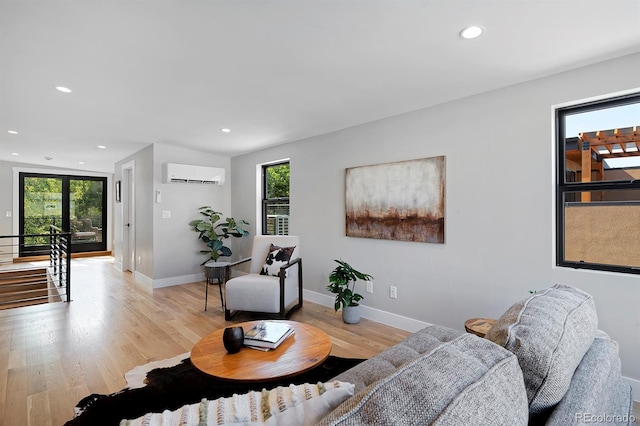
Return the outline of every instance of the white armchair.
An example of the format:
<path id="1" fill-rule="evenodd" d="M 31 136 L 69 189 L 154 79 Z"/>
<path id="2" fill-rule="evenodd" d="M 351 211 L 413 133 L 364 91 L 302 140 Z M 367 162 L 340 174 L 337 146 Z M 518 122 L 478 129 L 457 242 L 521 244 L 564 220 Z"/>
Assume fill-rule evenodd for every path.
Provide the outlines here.
<path id="1" fill-rule="evenodd" d="M 303 303 L 302 291 L 303 287 L 302 270 L 302 260 L 300 256 L 299 237 L 295 236 L 279 236 L 266 235 L 254 237 L 251 257 L 230 264 L 229 268 L 251 261 L 249 273 L 230 279 L 226 282 L 225 320 L 229 320 L 241 311 L 265 314 L 276 314 L 280 318 L 289 318 L 293 312 L 301 307 Z M 267 260 L 268 254 L 272 263 L 266 275 L 261 274 Z M 271 244 L 281 248 L 287 248 L 296 247 L 292 250 L 285 250 L 270 252 Z"/>

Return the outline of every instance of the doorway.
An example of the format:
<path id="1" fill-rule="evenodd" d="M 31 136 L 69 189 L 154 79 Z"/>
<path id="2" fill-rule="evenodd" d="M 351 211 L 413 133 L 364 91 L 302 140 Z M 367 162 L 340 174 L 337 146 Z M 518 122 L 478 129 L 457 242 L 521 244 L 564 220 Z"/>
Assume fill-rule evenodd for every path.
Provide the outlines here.
<path id="1" fill-rule="evenodd" d="M 19 256 L 47 255 L 49 251 L 49 237 L 50 225 L 54 225 L 71 234 L 71 252 L 105 251 L 107 230 L 107 195 L 106 191 L 107 177 L 101 177 L 66 175 L 19 172 L 19 223 L 20 245 Z"/>
<path id="2" fill-rule="evenodd" d="M 135 214 L 135 162 L 132 161 L 123 165 L 121 169 L 122 173 L 120 214 L 121 220 L 121 250 L 122 254 L 121 263 L 123 271 L 129 271 L 135 274 L 136 265 Z"/>

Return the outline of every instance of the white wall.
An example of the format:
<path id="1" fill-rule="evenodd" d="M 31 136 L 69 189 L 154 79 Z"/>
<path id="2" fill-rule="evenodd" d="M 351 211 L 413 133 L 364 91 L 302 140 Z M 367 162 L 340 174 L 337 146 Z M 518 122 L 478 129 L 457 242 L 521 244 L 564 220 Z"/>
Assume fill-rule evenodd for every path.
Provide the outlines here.
<path id="1" fill-rule="evenodd" d="M 127 157 L 115 164 L 114 181 L 123 180 L 122 173 L 122 166 L 129 163 L 134 165 L 133 184 L 135 196 L 134 205 L 135 217 L 133 225 L 135 244 L 135 257 L 141 259 L 140 263 L 136 262 L 135 268 L 136 278 L 145 277 L 149 280 L 153 277 L 153 219 L 151 196 L 145 197 L 144 194 L 150 194 L 153 190 L 153 144 Z M 115 205 L 113 228 L 114 232 L 113 256 L 117 267 L 120 267 L 123 263 L 122 236 L 123 221 L 122 210 L 125 203 L 127 189 L 123 187 L 123 202 Z"/>
<path id="2" fill-rule="evenodd" d="M 121 166 L 133 162 L 135 173 L 135 235 L 136 279 L 155 288 L 203 280 L 204 276 L 201 264 L 207 257 L 198 252 L 206 246 L 197 238 L 198 234 L 189 227 L 189 221 L 203 217 L 198 214 L 198 207 L 209 205 L 222 212 L 230 215 L 230 177 L 228 173 L 230 166 L 230 158 L 161 144 L 154 144 L 116 163 L 116 180 L 121 179 Z M 223 186 L 196 184 L 163 183 L 163 166 L 166 162 L 204 166 L 221 167 L 227 169 L 227 181 Z M 117 230 L 122 226 L 121 213 L 117 210 L 115 216 L 116 242 L 114 246 L 114 255 L 117 264 L 122 259 L 121 244 Z M 159 189 L 161 193 L 161 201 L 157 202 L 156 193 Z M 170 212 L 171 218 L 162 217 L 163 211 Z"/>
<path id="3" fill-rule="evenodd" d="M 14 207 L 13 206 L 13 166 L 18 164 L 2 161 L 0 161 L 0 235 L 6 235 L 4 236 L 14 235 L 13 224 Z M 7 211 L 11 212 L 12 217 L 7 217 L 6 214 Z"/>
<path id="4" fill-rule="evenodd" d="M 155 287 L 193 281 L 201 279 L 202 269 L 201 264 L 207 257 L 198 252 L 207 247 L 197 238 L 198 234 L 189 227 L 189 221 L 204 218 L 198 212 L 199 207 L 207 205 L 227 215 L 231 216 L 231 180 L 229 175 L 230 159 L 226 157 L 173 147 L 161 144 L 154 144 L 154 190 L 161 190 L 161 203 L 154 202 L 154 193 L 139 195 L 153 203 L 153 216 L 154 240 L 153 247 L 154 265 L 153 278 Z M 226 182 L 222 185 L 171 183 L 163 183 L 163 166 L 166 162 L 225 168 L 227 176 Z M 170 211 L 171 219 L 162 219 L 162 211 Z M 228 241 L 231 246 L 234 241 Z"/>
<path id="5" fill-rule="evenodd" d="M 256 206 L 256 164 L 287 157 L 291 157 L 291 233 L 300 235 L 306 290 L 326 295 L 327 276 L 334 266 L 332 259 L 342 258 L 375 277 L 374 294 L 366 294 L 363 302 L 368 307 L 428 323 L 434 323 L 461 329 L 465 320 L 472 317 L 498 317 L 515 301 L 528 297 L 528 290 L 546 288 L 558 282 L 579 287 L 595 296 L 601 327 L 620 343 L 624 375 L 640 384 L 640 278 L 636 275 L 611 274 L 563 269 L 554 267 L 554 142 L 552 132 L 552 105 L 640 87 L 640 53 L 622 58 L 363 125 L 232 158 L 233 215 L 254 218 Z M 446 155 L 446 228 L 444 245 L 345 237 L 344 183 L 345 167 Z M 388 285 L 398 286 L 398 299 L 388 298 Z"/>

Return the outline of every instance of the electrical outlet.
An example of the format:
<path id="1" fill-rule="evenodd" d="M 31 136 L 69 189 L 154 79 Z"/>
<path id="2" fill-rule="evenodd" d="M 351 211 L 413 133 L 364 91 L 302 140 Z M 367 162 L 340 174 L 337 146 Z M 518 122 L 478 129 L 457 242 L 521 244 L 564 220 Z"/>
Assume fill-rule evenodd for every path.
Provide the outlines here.
<path id="1" fill-rule="evenodd" d="M 396 299 L 397 297 L 397 287 L 393 286 L 390 286 L 389 290 L 389 294 L 390 298 L 392 298 Z"/>
<path id="2" fill-rule="evenodd" d="M 373 293 L 373 282 L 369 281 L 367 281 L 366 284 L 366 292 L 369 293 Z"/>

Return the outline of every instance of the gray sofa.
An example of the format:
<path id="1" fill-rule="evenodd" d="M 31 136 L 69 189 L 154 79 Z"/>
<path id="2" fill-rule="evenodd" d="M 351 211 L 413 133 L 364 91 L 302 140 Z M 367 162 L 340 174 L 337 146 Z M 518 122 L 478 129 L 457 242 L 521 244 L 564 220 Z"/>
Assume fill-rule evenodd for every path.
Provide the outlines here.
<path id="1" fill-rule="evenodd" d="M 572 287 L 556 285 L 515 304 L 497 321 L 484 338 L 440 326 L 429 326 L 372 358 L 339 375 L 334 379 L 355 384 L 355 394 L 322 419 L 321 425 L 504 425 L 629 424 L 633 423 L 631 387 L 621 379 L 618 344 L 598 329 L 594 300 L 590 295 Z"/>

